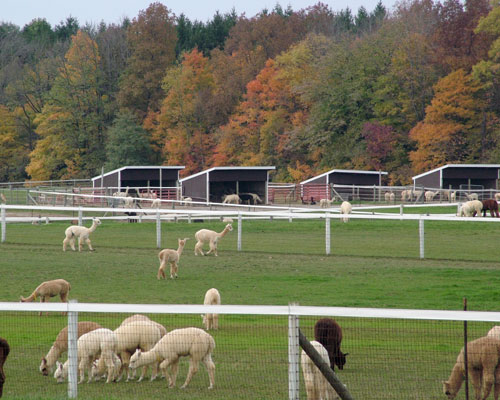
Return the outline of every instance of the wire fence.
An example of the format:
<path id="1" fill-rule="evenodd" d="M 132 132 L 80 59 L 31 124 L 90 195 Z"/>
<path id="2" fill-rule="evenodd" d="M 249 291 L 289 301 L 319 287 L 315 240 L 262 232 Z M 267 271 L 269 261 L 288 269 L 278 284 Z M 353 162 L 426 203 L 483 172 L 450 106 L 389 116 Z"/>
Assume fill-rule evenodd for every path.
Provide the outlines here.
<path id="1" fill-rule="evenodd" d="M 71 303 L 27 304 L 28 303 L 0 303 L 0 335 L 8 340 L 12 351 L 4 368 L 7 377 L 4 392 L 6 398 L 114 398 L 129 399 L 171 395 L 179 398 L 236 399 L 306 399 L 304 378 L 300 363 L 300 349 L 297 341 L 299 328 L 310 341 L 314 339 L 314 325 L 319 318 L 333 317 L 342 328 L 341 351 L 347 354 L 343 370 L 334 370 L 354 399 L 439 399 L 443 397 L 442 381 L 448 379 L 464 341 L 464 321 L 468 321 L 467 337 L 471 340 L 485 336 L 492 327 L 500 322 L 500 313 L 423 310 L 405 310 L 286 306 L 230 306 L 106 304 Z M 49 351 L 61 329 L 83 321 L 92 321 L 99 324 L 106 330 L 117 332 L 124 319 L 135 314 L 147 315 L 149 319 L 161 324 L 169 332 L 191 328 L 204 329 L 200 315 L 208 312 L 219 314 L 219 329 L 207 331 L 216 343 L 211 355 L 215 366 L 215 380 L 213 389 L 209 389 L 210 379 L 207 368 L 202 364 L 185 390 L 180 389 L 188 374 L 189 356 L 181 356 L 175 388 L 168 389 L 168 380 L 160 376 L 151 382 L 151 369 L 147 370 L 145 380 L 136 383 L 142 369 L 137 367 L 137 375 L 128 382 L 123 378 L 117 383 L 104 384 L 105 379 L 79 385 L 64 378 L 65 384 L 58 384 L 54 376 L 56 368 L 49 368 L 51 373 L 45 376 L 39 371 L 42 357 L 48 358 Z M 62 363 L 69 357 L 66 349 L 57 359 Z M 76 349 L 76 341 L 67 343 L 73 358 L 72 346 Z M 163 353 L 151 360 L 162 362 L 165 358 Z M 38 317 L 38 311 L 49 312 L 48 316 Z M 190 336 L 186 332 L 182 340 L 190 343 Z M 75 373 L 72 379 L 79 379 L 74 362 Z M 68 317 L 59 314 L 68 311 Z"/>

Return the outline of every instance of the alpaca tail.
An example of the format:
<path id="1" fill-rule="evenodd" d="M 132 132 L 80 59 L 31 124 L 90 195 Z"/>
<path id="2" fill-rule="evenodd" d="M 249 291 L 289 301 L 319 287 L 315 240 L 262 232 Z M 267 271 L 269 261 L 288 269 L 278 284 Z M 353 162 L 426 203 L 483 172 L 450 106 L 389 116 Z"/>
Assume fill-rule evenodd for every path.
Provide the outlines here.
<path id="1" fill-rule="evenodd" d="M 25 297 L 21 296 L 20 297 L 21 302 L 31 302 L 35 300 L 37 295 L 35 290 L 28 298 L 23 298 Z"/>

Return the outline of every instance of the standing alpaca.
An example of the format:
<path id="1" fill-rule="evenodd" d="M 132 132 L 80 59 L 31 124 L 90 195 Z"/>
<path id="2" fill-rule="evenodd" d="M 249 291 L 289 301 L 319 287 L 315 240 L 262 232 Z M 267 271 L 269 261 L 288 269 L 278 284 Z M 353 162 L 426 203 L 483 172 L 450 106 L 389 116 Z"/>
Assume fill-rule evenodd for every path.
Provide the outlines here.
<path id="1" fill-rule="evenodd" d="M 349 202 L 345 201 L 341 204 L 340 210 L 340 214 L 344 214 L 346 216 L 342 218 L 342 219 L 344 223 L 348 222 L 349 218 L 348 216 L 352 211 L 352 206 Z"/>
<path id="2" fill-rule="evenodd" d="M 467 358 L 468 370 L 476 395 L 476 400 L 483 399 L 487 399 L 494 383 L 494 399 L 498 400 L 500 392 L 500 368 L 496 369 L 500 358 L 500 339 L 494 337 L 486 336 L 472 341 L 467 344 L 468 357 Z M 465 378 L 464 357 L 464 348 L 462 348 L 448 380 L 443 382 L 443 391 L 449 400 L 455 399 Z"/>
<path id="3" fill-rule="evenodd" d="M 315 340 L 322 344 L 328 352 L 331 367 L 333 370 L 336 364 L 341 371 L 346 363 L 346 357 L 349 353 L 342 353 L 340 349 L 342 338 L 342 330 L 339 324 L 334 319 L 328 318 L 324 318 L 317 321 L 314 327 L 314 332 Z"/>
<path id="4" fill-rule="evenodd" d="M 65 230 L 65 238 L 63 242 L 63 251 L 66 251 L 66 247 L 69 242 L 73 251 L 75 251 L 75 239 L 78 238 L 78 242 L 79 250 L 81 253 L 83 245 L 83 240 L 87 244 L 90 251 L 94 251 L 91 245 L 91 242 L 88 236 L 95 231 L 97 227 L 102 222 L 97 218 L 93 218 L 93 222 L 91 227 L 87 228 L 83 226 L 73 225 L 69 227 Z"/>
<path id="5" fill-rule="evenodd" d="M 165 272 L 166 264 L 170 262 L 170 278 L 172 279 L 177 278 L 178 264 L 181 255 L 186 242 L 189 238 L 180 239 L 179 237 L 178 242 L 178 246 L 177 250 L 165 249 L 159 252 L 158 257 L 160 261 L 160 266 L 157 275 L 158 279 L 166 278 Z"/>
<path id="6" fill-rule="evenodd" d="M 495 217 L 500 218 L 498 202 L 494 199 L 485 199 L 487 200 L 482 200 L 482 207 L 483 217 L 486 217 L 486 211 L 489 210 L 490 212 L 491 217 Z"/>
<path id="7" fill-rule="evenodd" d="M 239 196 L 236 194 L 230 194 L 232 195 L 227 195 L 224 197 L 223 204 L 241 204 L 241 200 Z"/>
<path id="8" fill-rule="evenodd" d="M 70 283 L 63 279 L 57 279 L 53 280 L 44 282 L 38 286 L 28 298 L 20 297 L 21 302 L 31 302 L 37 299 L 35 298 L 40 296 L 40 302 L 46 302 L 51 297 L 60 296 L 62 302 L 68 302 L 68 295 L 71 288 Z M 38 315 L 42 315 L 41 311 Z"/>
<path id="9" fill-rule="evenodd" d="M 3 366 L 9 354 L 10 350 L 8 343 L 4 338 L 0 338 L 0 397 L 2 397 L 3 391 L 3 387 L 5 380 L 5 376 L 3 368 Z"/>
<path id="10" fill-rule="evenodd" d="M 180 388 L 186 388 L 195 374 L 198 370 L 200 360 L 204 364 L 208 372 L 210 383 L 209 389 L 213 389 L 215 378 L 215 365 L 212 360 L 212 353 L 215 347 L 215 342 L 212 336 L 201 329 L 192 327 L 173 330 L 163 337 L 150 351 L 144 352 L 137 350 L 130 359 L 130 368 L 134 369 L 144 365 L 148 365 L 161 360 L 160 368 L 169 381 L 169 387 L 174 387 L 176 382 L 179 360 L 183 356 L 189 356 L 190 360 L 189 365 L 189 370 L 185 382 Z M 172 378 L 168 372 L 168 366 L 171 366 Z"/>
<path id="11" fill-rule="evenodd" d="M 456 200 L 456 191 L 452 191 L 450 194 L 450 202 L 455 202 Z"/>
<path id="12" fill-rule="evenodd" d="M 68 327 L 66 326 L 60 331 L 55 340 L 52 346 L 46 356 L 42 358 L 42 360 L 39 369 L 43 376 L 47 376 L 51 372 L 54 365 L 61 355 L 67 351 L 68 347 Z M 78 338 L 84 334 L 103 327 L 99 324 L 91 321 L 82 321 L 77 323 L 77 334 Z"/>
<path id="13" fill-rule="evenodd" d="M 432 191 L 426 191 L 424 195 L 425 199 L 426 202 L 430 202 L 433 201 L 435 196 L 439 194 L 439 191 L 434 192 Z"/>
<path id="14" fill-rule="evenodd" d="M 306 390 L 307 400 L 326 400 L 335 398 L 335 392 L 322 373 L 306 353 L 302 349 L 301 356 L 301 364 L 304 380 Z M 330 362 L 327 351 L 322 344 L 316 341 L 311 341 L 311 343 L 326 364 L 330 365 Z"/>
<path id="15" fill-rule="evenodd" d="M 331 207 L 332 203 L 334 202 L 332 198 L 332 200 L 324 198 L 322 198 L 321 200 L 320 198 L 320 203 L 319 203 L 321 208 L 326 208 Z"/>
<path id="16" fill-rule="evenodd" d="M 233 230 L 232 226 L 231 224 L 227 224 L 222 232 L 218 233 L 214 231 L 206 229 L 202 229 L 196 232 L 195 237 L 197 241 L 195 248 L 195 255 L 199 254 L 204 255 L 202 248 L 204 243 L 207 242 L 209 243 L 210 250 L 206 253 L 207 255 L 213 252 L 216 257 L 217 255 L 217 244 L 219 239 L 224 237 L 228 232 Z"/>
<path id="17" fill-rule="evenodd" d="M 204 299 L 204 305 L 221 305 L 221 299 L 219 291 L 214 288 L 210 288 L 206 293 Z M 209 313 L 202 315 L 203 319 L 203 323 L 206 330 L 214 329 L 218 330 L 218 314 Z"/>

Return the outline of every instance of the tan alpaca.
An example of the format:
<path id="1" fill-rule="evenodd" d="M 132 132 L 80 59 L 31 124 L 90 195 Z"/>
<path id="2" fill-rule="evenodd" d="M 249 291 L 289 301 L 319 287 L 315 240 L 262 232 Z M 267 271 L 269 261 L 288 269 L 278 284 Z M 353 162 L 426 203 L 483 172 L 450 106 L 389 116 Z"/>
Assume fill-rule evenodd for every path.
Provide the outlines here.
<path id="1" fill-rule="evenodd" d="M 500 339 L 492 337 L 486 336 L 467 343 L 468 358 L 467 358 L 468 370 L 475 393 L 475 400 L 483 400 L 487 399 L 494 383 L 494 399 L 498 400 L 500 392 L 500 368 L 496 369 L 500 358 Z M 447 396 L 449 400 L 455 399 L 465 378 L 464 357 L 464 351 L 463 347 L 459 354 L 455 365 L 448 380 L 443 382 L 443 391 Z"/>
<path id="2" fill-rule="evenodd" d="M 38 286 L 28 298 L 20 297 L 21 302 L 30 302 L 34 301 L 38 297 L 40 297 L 40 302 L 47 302 L 50 297 L 60 296 L 62 302 L 68 302 L 68 295 L 71 288 L 70 283 L 63 279 L 57 279 L 53 280 L 44 282 Z M 42 315 L 41 311 L 38 315 Z"/>
<path id="3" fill-rule="evenodd" d="M 166 249 L 159 252 L 158 257 L 160 261 L 160 264 L 157 276 L 158 279 L 166 279 L 165 270 L 167 263 L 170 263 L 170 278 L 173 279 L 178 277 L 177 273 L 178 269 L 178 263 L 184 247 L 186 242 L 189 238 L 180 239 L 179 237 L 178 242 L 178 250 Z"/>
<path id="4" fill-rule="evenodd" d="M 39 369 L 42 374 L 46 377 L 52 370 L 54 365 L 61 355 L 67 351 L 68 347 L 68 327 L 66 326 L 60 331 L 55 340 L 52 346 L 46 356 L 42 358 L 42 360 Z M 102 326 L 97 323 L 90 321 L 82 321 L 77 323 L 77 334 L 78 338 L 84 334 L 97 329 L 102 328 Z"/>
<path id="5" fill-rule="evenodd" d="M 207 242 L 209 243 L 210 250 L 206 253 L 207 255 L 213 252 L 216 257 L 217 255 L 217 244 L 218 240 L 224 237 L 228 232 L 233 230 L 233 229 L 231 224 L 227 224 L 223 231 L 219 233 L 211 230 L 206 229 L 202 229 L 196 232 L 195 237 L 197 241 L 195 248 L 195 255 L 199 254 L 204 255 L 202 248 L 204 243 Z"/>
<path id="6" fill-rule="evenodd" d="M 204 300 L 204 305 L 221 305 L 221 299 L 219 291 L 215 288 L 211 288 L 206 292 Z M 203 319 L 203 323 L 206 329 L 207 330 L 214 329 L 218 329 L 218 314 L 209 313 L 202 315 Z"/>
<path id="7" fill-rule="evenodd" d="M 89 228 L 83 226 L 73 225 L 69 227 L 65 230 L 65 238 L 63 242 L 63 251 L 66 251 L 66 247 L 68 243 L 69 243 L 73 251 L 75 251 L 75 239 L 78 238 L 79 251 L 82 251 L 83 241 L 87 244 L 90 251 L 94 251 L 93 250 L 89 236 L 92 233 L 96 230 L 97 226 L 101 224 L 101 222 L 98 218 L 94 218 L 93 221 L 92 226 Z"/>

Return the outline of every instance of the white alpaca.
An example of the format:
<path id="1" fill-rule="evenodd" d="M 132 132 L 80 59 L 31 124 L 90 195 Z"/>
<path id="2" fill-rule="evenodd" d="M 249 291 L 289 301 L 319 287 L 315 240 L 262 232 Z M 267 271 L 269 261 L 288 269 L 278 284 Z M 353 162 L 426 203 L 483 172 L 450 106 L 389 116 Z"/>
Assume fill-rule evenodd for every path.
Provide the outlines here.
<path id="1" fill-rule="evenodd" d="M 323 400 L 334 399 L 336 395 L 335 392 L 331 386 L 318 368 L 305 352 L 303 349 L 301 355 L 301 364 L 306 390 L 307 400 Z M 327 350 L 318 341 L 310 341 L 311 344 L 320 355 L 324 362 L 330 366 L 330 362 Z"/>
<path id="2" fill-rule="evenodd" d="M 122 192 L 118 191 L 113 193 L 113 197 L 115 197 L 124 198 L 128 196 L 129 189 L 128 185 L 125 192 Z"/>
<path id="3" fill-rule="evenodd" d="M 156 326 L 159 330 L 162 338 L 167 332 L 166 328 L 161 324 L 151 319 L 145 315 L 139 314 L 135 314 L 131 316 L 124 319 L 120 325 L 121 326 L 127 325 L 133 323 L 137 321 L 146 321 L 150 322 Z"/>
<path id="4" fill-rule="evenodd" d="M 204 364 L 208 372 L 210 383 L 209 389 L 213 388 L 215 381 L 215 364 L 213 363 L 211 355 L 215 347 L 215 342 L 212 336 L 203 330 L 198 328 L 186 328 L 173 330 L 166 335 L 155 345 L 153 349 L 147 352 L 142 352 L 140 349 L 135 352 L 130 360 L 130 368 L 135 369 L 142 366 L 151 364 L 159 360 L 163 360 L 160 365 L 160 368 L 169 381 L 169 387 L 175 386 L 177 376 L 179 359 L 183 356 L 190 356 L 189 370 L 185 381 L 181 388 L 185 388 L 190 382 L 193 376 L 198 370 L 200 361 Z M 172 377 L 168 371 L 169 365 L 171 367 Z"/>
<path id="5" fill-rule="evenodd" d="M 467 217 L 472 217 L 476 215 L 481 216 L 482 208 L 482 202 L 478 200 L 474 200 L 466 202 L 461 206 L 459 216 L 462 217 L 462 216 Z"/>
<path id="6" fill-rule="evenodd" d="M 161 206 L 161 199 L 157 198 L 151 201 L 151 206 L 149 207 L 154 208 L 160 208 Z"/>
<path id="7" fill-rule="evenodd" d="M 495 193 L 494 198 L 496 199 L 494 200 L 500 201 L 500 193 Z"/>
<path id="8" fill-rule="evenodd" d="M 173 279 L 178 277 L 177 273 L 178 269 L 178 263 L 184 247 L 188 238 L 180 239 L 179 237 L 178 242 L 178 246 L 177 250 L 169 249 L 164 249 L 159 252 L 158 256 L 160 263 L 157 275 L 157 279 L 166 279 L 165 270 L 167 263 L 170 263 L 170 278 Z"/>
<path id="9" fill-rule="evenodd" d="M 426 202 L 430 202 L 433 201 L 435 196 L 439 194 L 439 191 L 434 192 L 432 191 L 426 191 L 424 195 L 425 196 L 425 200 Z"/>
<path id="10" fill-rule="evenodd" d="M 450 194 L 450 202 L 455 202 L 456 200 L 456 191 L 452 191 Z"/>
<path id="11" fill-rule="evenodd" d="M 116 356 L 115 351 L 117 343 L 117 338 L 112 330 L 105 328 L 101 328 L 92 331 L 81 336 L 77 341 L 79 363 L 78 368 L 80 376 L 79 383 L 82 383 L 85 377 L 85 370 L 88 370 L 89 384 L 92 379 L 91 368 L 93 360 L 100 355 L 107 368 L 107 384 L 116 378 L 120 366 L 116 364 Z M 58 383 L 62 383 L 67 378 L 68 372 L 68 360 L 63 364 L 57 361 L 57 368 L 54 375 Z"/>
<path id="12" fill-rule="evenodd" d="M 500 339 L 500 325 L 499 327 L 498 325 L 493 327 L 488 331 L 487 336 L 492 337 L 496 337 L 494 338 Z"/>
<path id="13" fill-rule="evenodd" d="M 219 291 L 214 288 L 210 288 L 206 293 L 204 299 L 204 305 L 221 305 L 221 299 Z M 203 323 L 206 330 L 214 329 L 218 329 L 218 314 L 209 313 L 202 315 L 203 319 Z"/>
<path id="14" fill-rule="evenodd" d="M 60 331 L 46 356 L 42 358 L 42 360 L 39 369 L 42 374 L 46 376 L 52 371 L 53 367 L 56 363 L 60 356 L 67 351 L 68 347 L 68 327 L 66 326 Z M 102 328 L 102 326 L 97 323 L 89 321 L 82 321 L 77 323 L 77 334 L 78 338 L 84 334 L 97 329 Z"/>
<path id="15" fill-rule="evenodd" d="M 8 203 L 7 202 L 6 196 L 2 193 L 0 193 L 0 198 L 2 203 L 4 204 Z"/>
<path id="16" fill-rule="evenodd" d="M 183 197 L 181 203 L 181 205 L 190 206 L 192 206 L 192 203 L 193 201 L 191 197 Z"/>
<path id="17" fill-rule="evenodd" d="M 231 224 L 233 223 L 233 219 L 230 217 L 223 217 L 222 220 L 222 222 L 228 224 L 226 223 L 231 223 Z"/>
<path id="18" fill-rule="evenodd" d="M 124 208 L 133 208 L 135 204 L 135 201 L 133 197 L 128 196 L 124 198 Z"/>
<path id="19" fill-rule="evenodd" d="M 395 193 L 391 192 L 389 198 L 390 202 L 393 203 L 395 202 Z"/>
<path id="20" fill-rule="evenodd" d="M 157 326 L 152 321 L 142 320 L 144 321 L 137 320 L 120 326 L 114 331 L 117 342 L 115 352 L 120 355 L 121 361 L 121 369 L 117 381 L 119 381 L 125 372 L 127 375 L 127 383 L 131 378 L 129 367 L 129 361 L 132 354 L 139 348 L 144 351 L 149 351 L 156 345 L 162 336 Z M 105 371 L 105 360 L 101 357 L 95 364 L 92 369 L 91 377 L 97 377 L 102 375 Z M 154 364 L 151 380 L 155 380 L 157 373 L 157 364 Z M 146 368 L 144 368 L 138 382 L 142 381 L 146 372 Z"/>
<path id="21" fill-rule="evenodd" d="M 207 255 L 213 252 L 216 257 L 217 255 L 217 246 L 218 240 L 224 237 L 228 232 L 233 230 L 232 226 L 231 224 L 227 224 L 222 232 L 218 233 L 214 231 L 206 229 L 202 229 L 196 232 L 195 237 L 197 241 L 194 252 L 197 256 L 199 252 L 201 255 L 205 255 L 202 249 L 204 243 L 207 242 L 209 243 L 210 250 L 206 253 Z"/>
<path id="22" fill-rule="evenodd" d="M 352 206 L 349 202 L 345 201 L 341 204 L 340 211 L 340 213 L 346 215 L 342 219 L 344 223 L 348 222 L 349 218 L 348 216 L 352 211 Z"/>
<path id="23" fill-rule="evenodd" d="M 478 194 L 476 193 L 472 193 L 468 194 L 465 194 L 468 200 L 470 201 L 474 200 L 478 200 Z"/>
<path id="24" fill-rule="evenodd" d="M 320 207 L 322 208 L 326 208 L 331 207 L 332 203 L 333 205 L 334 200 L 324 199 L 320 199 Z"/>
<path id="25" fill-rule="evenodd" d="M 385 201 L 388 203 L 390 202 L 390 198 L 391 192 L 385 192 L 384 197 Z"/>
<path id="26" fill-rule="evenodd" d="M 241 201 L 240 197 L 236 194 L 230 194 L 232 195 L 227 195 L 224 197 L 223 204 L 240 204 L 241 202 Z"/>
<path id="27" fill-rule="evenodd" d="M 69 243 L 73 251 L 75 251 L 75 239 L 78 238 L 78 243 L 79 251 L 82 251 L 84 240 L 87 245 L 90 251 L 94 251 L 93 250 L 89 236 L 92 233 L 96 230 L 97 226 L 101 224 L 101 221 L 97 218 L 93 218 L 93 222 L 91 227 L 89 228 L 83 226 L 73 225 L 69 227 L 65 230 L 65 238 L 63 242 L 63 251 L 66 251 L 66 247 L 68 243 Z"/>

